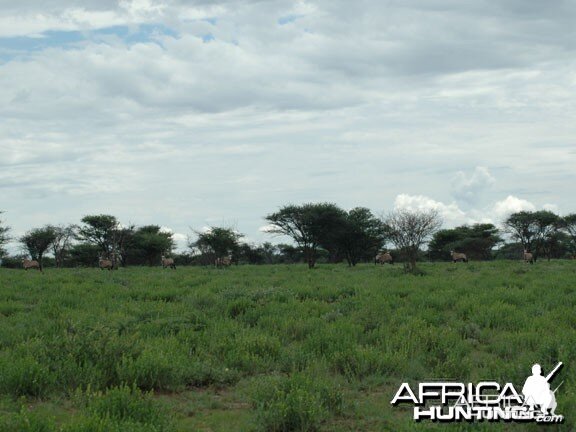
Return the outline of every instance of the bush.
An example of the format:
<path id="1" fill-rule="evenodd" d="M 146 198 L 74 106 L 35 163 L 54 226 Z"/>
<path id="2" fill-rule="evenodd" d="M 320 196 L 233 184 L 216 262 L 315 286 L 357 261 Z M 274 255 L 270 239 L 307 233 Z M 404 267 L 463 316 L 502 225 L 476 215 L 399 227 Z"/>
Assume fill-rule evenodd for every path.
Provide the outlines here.
<path id="1" fill-rule="evenodd" d="M 185 361 L 181 356 L 175 357 L 173 352 L 165 352 L 155 347 L 146 348 L 137 358 L 127 357 L 123 357 L 120 363 L 117 367 L 117 375 L 120 383 L 133 384 L 144 390 L 162 390 L 175 389 L 182 386 L 183 382 Z"/>
<path id="2" fill-rule="evenodd" d="M 332 415 L 341 413 L 343 401 L 341 393 L 336 389 L 320 380 L 300 374 L 289 377 L 275 377 L 263 379 L 256 384 L 256 388 L 253 394 L 258 426 L 261 430 L 271 432 L 306 431 L 317 431 L 321 424 Z"/>
<path id="3" fill-rule="evenodd" d="M 123 432 L 131 431 L 170 432 L 173 427 L 165 409 L 153 401 L 151 393 L 144 393 L 135 387 L 122 386 L 110 389 L 106 392 L 91 392 L 89 388 L 85 392 L 77 391 L 74 399 L 85 414 L 65 427 L 64 432 L 103 432 L 114 431 Z"/>
<path id="4" fill-rule="evenodd" d="M 43 415 L 28 411 L 23 405 L 19 413 L 11 416 L 2 416 L 0 419 L 0 429 L 4 432 L 52 432 L 56 431 L 54 420 Z"/>
<path id="5" fill-rule="evenodd" d="M 39 363 L 36 359 L 30 356 L 19 357 L 15 356 L 0 357 L 0 387 L 0 392 L 8 395 L 17 396 L 26 396 L 41 397 L 46 395 L 52 388 L 55 382 L 55 376 L 47 367 Z"/>

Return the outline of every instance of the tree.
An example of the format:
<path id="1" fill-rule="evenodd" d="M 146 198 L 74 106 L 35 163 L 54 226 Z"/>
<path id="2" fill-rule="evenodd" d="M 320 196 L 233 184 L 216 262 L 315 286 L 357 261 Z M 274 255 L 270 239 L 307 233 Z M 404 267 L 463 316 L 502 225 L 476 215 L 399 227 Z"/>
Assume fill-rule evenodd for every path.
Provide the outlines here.
<path id="1" fill-rule="evenodd" d="M 492 250 L 497 244 L 502 242 L 497 229 L 493 224 L 475 224 L 471 226 L 466 225 L 450 229 L 444 229 L 435 233 L 429 244 L 428 250 L 428 254 L 431 259 L 439 259 L 446 260 L 450 259 L 450 251 L 463 252 L 470 258 L 478 260 L 486 260 L 492 258 Z"/>
<path id="2" fill-rule="evenodd" d="M 41 271 L 43 268 L 43 257 L 45 253 L 50 247 L 56 239 L 56 233 L 53 226 L 48 225 L 42 228 L 37 228 L 30 231 L 20 238 L 20 242 L 24 245 L 33 259 L 38 261 Z"/>
<path id="3" fill-rule="evenodd" d="M 301 248 L 290 244 L 277 244 L 278 256 L 278 262 L 283 263 L 297 263 L 303 261 L 303 253 Z"/>
<path id="4" fill-rule="evenodd" d="M 372 214 L 368 208 L 358 207 L 347 212 L 340 234 L 338 241 L 339 246 L 343 253 L 347 261 L 349 266 L 355 266 L 359 261 L 373 258 L 378 252 L 384 243 L 385 238 L 386 228 L 383 222 Z"/>
<path id="5" fill-rule="evenodd" d="M 252 245 L 245 243 L 240 245 L 239 250 L 239 257 L 244 260 L 250 264 L 261 264 L 265 263 L 266 259 L 263 248 L 259 246 Z"/>
<path id="6" fill-rule="evenodd" d="M 203 256 L 204 264 L 213 263 L 215 259 L 228 256 L 232 256 L 233 261 L 238 262 L 238 254 L 240 246 L 240 240 L 244 235 L 236 232 L 233 228 L 211 227 L 205 232 L 194 231 L 197 236 L 197 240 L 189 243 L 190 250 L 198 249 Z"/>
<path id="7" fill-rule="evenodd" d="M 524 248 L 522 244 L 518 242 L 514 242 L 512 243 L 508 243 L 504 244 L 500 247 L 494 252 L 495 259 L 516 260 L 523 258 L 523 252 Z"/>
<path id="8" fill-rule="evenodd" d="M 97 257 L 100 252 L 100 248 L 96 245 L 89 243 L 79 243 L 74 245 L 70 249 L 70 261 L 71 265 L 76 266 L 86 266 L 90 267 L 95 266 L 99 263 Z"/>
<path id="9" fill-rule="evenodd" d="M 8 233 L 10 229 L 9 227 L 3 225 L 3 221 L 1 219 L 0 222 L 0 257 L 1 257 L 6 253 L 3 247 L 4 245 L 10 241 L 10 237 L 9 237 Z M 0 211 L 0 215 L 4 212 Z"/>
<path id="10" fill-rule="evenodd" d="M 91 244 L 98 246 L 99 252 L 108 256 L 114 251 L 116 246 L 114 233 L 118 230 L 119 223 L 115 216 L 100 214 L 102 215 L 91 215 L 83 217 L 81 221 L 84 225 L 79 228 L 78 233 L 79 238 Z"/>
<path id="11" fill-rule="evenodd" d="M 151 266 L 159 263 L 162 255 L 170 253 L 174 247 L 173 233 L 162 231 L 160 226 L 154 225 L 147 225 L 138 228 L 130 238 L 128 242 L 127 252 L 123 255 L 131 255 L 132 259 L 139 263 L 145 263 Z"/>
<path id="12" fill-rule="evenodd" d="M 516 240 L 522 244 L 525 250 L 532 251 L 535 261 L 539 256 L 542 251 L 550 260 L 551 246 L 554 236 L 560 227 L 561 220 L 559 216 L 549 211 L 542 210 L 535 212 L 523 211 L 512 214 L 505 220 L 504 225 L 505 230 Z"/>
<path id="13" fill-rule="evenodd" d="M 507 233 L 511 235 L 511 237 L 521 243 L 524 249 L 531 252 L 533 250 L 532 246 L 535 242 L 536 232 L 536 228 L 534 225 L 534 220 L 532 212 L 522 211 L 510 215 L 504 222 L 504 228 Z"/>
<path id="14" fill-rule="evenodd" d="M 550 260 L 555 246 L 559 243 L 559 238 L 558 234 L 561 226 L 561 218 L 552 212 L 548 211 L 539 211 L 534 213 L 534 217 L 536 222 L 537 232 L 536 230 L 537 253 L 534 258 L 537 259 L 538 254 L 541 252 Z"/>
<path id="15" fill-rule="evenodd" d="M 91 215 L 83 217 L 81 221 L 85 224 L 78 229 L 78 236 L 80 239 L 97 246 L 100 254 L 110 258 L 113 262 L 113 266 L 117 266 L 117 260 L 121 261 L 123 265 L 125 264 L 126 250 L 129 237 L 133 234 L 134 226 L 122 227 L 115 216 L 100 214 L 102 215 Z"/>
<path id="16" fill-rule="evenodd" d="M 66 256 L 69 252 L 71 245 L 72 241 L 76 235 L 76 231 L 77 227 L 74 225 L 61 226 L 52 226 L 55 236 L 54 240 L 51 245 L 52 252 L 54 256 L 55 260 L 56 267 L 63 267 Z"/>
<path id="17" fill-rule="evenodd" d="M 572 213 L 562 218 L 561 223 L 561 228 L 570 238 L 570 253 L 574 256 L 576 256 L 576 213 Z"/>
<path id="18" fill-rule="evenodd" d="M 272 264 L 275 263 L 278 258 L 279 252 L 278 246 L 272 244 L 272 243 L 268 242 L 264 242 L 260 247 L 261 252 L 264 258 L 264 263 L 268 264 Z"/>
<path id="19" fill-rule="evenodd" d="M 400 253 L 403 254 L 406 260 L 405 269 L 409 272 L 414 272 L 416 268 L 416 263 L 421 246 L 442 226 L 442 220 L 436 210 L 422 211 L 396 210 L 388 215 L 385 220 L 388 238 L 392 241 Z"/>
<path id="20" fill-rule="evenodd" d="M 333 260 L 338 247 L 338 239 L 342 226 L 341 222 L 345 217 L 345 212 L 332 203 L 309 203 L 301 205 L 288 205 L 273 213 L 266 216 L 266 220 L 270 223 L 271 227 L 268 231 L 269 233 L 285 235 L 291 237 L 301 249 L 309 268 L 314 268 L 316 261 L 319 247 L 322 246 L 328 250 Z"/>

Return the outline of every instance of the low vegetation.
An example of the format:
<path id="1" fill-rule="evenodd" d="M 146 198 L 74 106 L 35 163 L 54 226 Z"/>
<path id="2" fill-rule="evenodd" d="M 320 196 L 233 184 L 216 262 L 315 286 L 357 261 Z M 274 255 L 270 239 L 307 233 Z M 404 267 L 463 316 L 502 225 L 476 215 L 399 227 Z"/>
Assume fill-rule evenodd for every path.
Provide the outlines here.
<path id="1" fill-rule="evenodd" d="M 169 271 L 145 267 L 106 272 L 95 269 L 45 269 L 44 273 L 0 268 L 0 431 L 323 431 L 442 430 L 447 426 L 412 422 L 410 407 L 390 407 L 390 401 L 401 382 L 437 378 L 471 381 L 490 379 L 522 385 L 533 363 L 539 362 L 546 371 L 561 360 L 566 364 L 560 375 L 564 383 L 557 393 L 558 413 L 566 415 L 566 423 L 555 430 L 572 430 L 576 425 L 575 370 L 571 362 L 576 358 L 575 261 L 550 260 L 530 265 L 521 261 L 471 262 L 466 265 L 447 263 L 421 263 L 419 275 L 406 275 L 400 266 L 346 265 L 322 265 L 311 271 L 304 266 L 234 266 L 227 268 L 190 267 Z M 459 430 L 540 430 L 527 424 L 461 425 Z"/>

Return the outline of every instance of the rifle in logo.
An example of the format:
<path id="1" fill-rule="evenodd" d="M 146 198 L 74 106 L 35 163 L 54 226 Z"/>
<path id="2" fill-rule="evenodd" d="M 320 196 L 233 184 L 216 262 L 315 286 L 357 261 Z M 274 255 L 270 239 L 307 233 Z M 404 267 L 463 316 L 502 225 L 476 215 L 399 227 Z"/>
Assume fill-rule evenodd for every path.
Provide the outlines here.
<path id="1" fill-rule="evenodd" d="M 532 376 L 527 378 L 522 390 L 526 403 L 530 408 L 533 411 L 538 404 L 543 415 L 547 415 L 549 409 L 552 416 L 555 415 L 555 411 L 557 404 L 555 397 L 555 393 L 562 383 L 553 390 L 550 387 L 550 382 L 564 364 L 560 361 L 551 372 L 545 378 L 541 374 L 541 366 L 535 363 L 532 367 Z"/>

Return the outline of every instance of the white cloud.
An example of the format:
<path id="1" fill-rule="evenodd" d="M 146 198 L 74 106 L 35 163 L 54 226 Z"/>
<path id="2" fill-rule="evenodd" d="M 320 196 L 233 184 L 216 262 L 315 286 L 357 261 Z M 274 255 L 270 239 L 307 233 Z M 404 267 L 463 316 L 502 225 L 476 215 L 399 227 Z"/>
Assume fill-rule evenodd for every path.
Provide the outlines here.
<path id="1" fill-rule="evenodd" d="M 238 220 L 238 230 L 268 240 L 261 228 L 263 216 L 289 202 L 333 201 L 345 208 L 363 205 L 377 212 L 388 210 L 400 192 L 406 193 L 397 204 L 438 209 L 451 224 L 502 218 L 508 212 L 553 203 L 564 209 L 573 205 L 576 124 L 570 121 L 576 114 L 573 97 L 576 5 L 569 2 L 511 7 L 519 2 L 394 1 L 387 5 L 375 0 L 354 4 L 340 0 L 294 1 L 81 0 L 76 2 L 19 0 L 0 4 L 0 19 L 0 186 L 6 221 L 17 233 L 45 223 L 73 222 L 103 209 L 127 222 L 167 224 L 178 232 L 224 220 Z M 72 31 L 79 33 L 71 44 L 62 41 L 68 37 Z"/>
<path id="2" fill-rule="evenodd" d="M 476 203 L 481 193 L 486 189 L 492 186 L 496 181 L 489 171 L 487 167 L 478 166 L 471 175 L 467 176 L 465 172 L 461 171 L 457 172 L 452 183 L 453 193 L 456 199 L 469 203 Z"/>
<path id="3" fill-rule="evenodd" d="M 515 197 L 515 196 L 510 195 L 503 200 L 496 202 L 492 209 L 492 213 L 494 218 L 498 221 L 502 220 L 513 213 L 523 211 L 536 211 L 536 206 L 530 202 L 526 200 Z"/>
<path id="4" fill-rule="evenodd" d="M 401 194 L 396 197 L 394 204 L 394 209 L 398 210 L 419 211 L 436 210 L 445 222 L 450 225 L 467 223 L 466 213 L 459 208 L 456 203 L 446 204 L 421 195 L 413 196 L 405 194 Z"/>
<path id="5" fill-rule="evenodd" d="M 405 194 L 401 194 L 396 197 L 394 205 L 394 210 L 403 209 L 411 211 L 417 211 L 436 210 L 442 217 L 446 227 L 452 227 L 465 224 L 486 223 L 491 223 L 498 226 L 504 219 L 513 213 L 521 211 L 534 211 L 538 208 L 529 201 L 510 195 L 504 199 L 487 206 L 465 210 L 460 209 L 456 203 L 446 204 L 426 196 L 419 195 L 415 196 Z M 559 206 L 552 204 L 546 204 L 541 208 L 557 213 Z"/>

